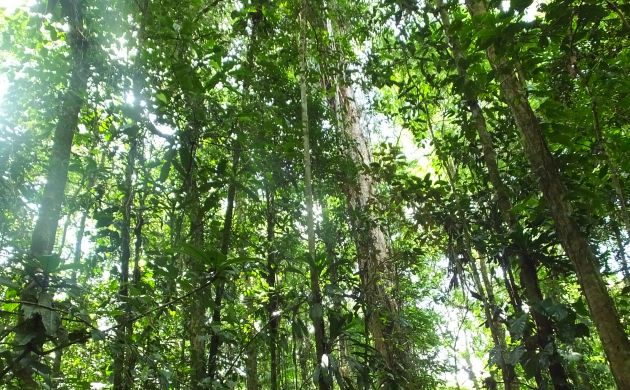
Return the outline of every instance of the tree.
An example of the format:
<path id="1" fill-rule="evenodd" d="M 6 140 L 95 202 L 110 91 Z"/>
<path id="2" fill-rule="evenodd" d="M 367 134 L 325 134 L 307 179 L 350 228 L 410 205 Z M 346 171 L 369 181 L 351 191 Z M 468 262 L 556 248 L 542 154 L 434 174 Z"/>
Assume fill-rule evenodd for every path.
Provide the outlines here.
<path id="1" fill-rule="evenodd" d="M 349 389 L 611 388 L 627 386 L 628 259 L 627 205 L 630 139 L 628 135 L 628 6 L 615 1 L 483 3 L 384 1 L 286 1 L 102 2 L 65 0 L 26 5 L 22 1 L 0 5 L 0 230 L 0 388 Z"/>

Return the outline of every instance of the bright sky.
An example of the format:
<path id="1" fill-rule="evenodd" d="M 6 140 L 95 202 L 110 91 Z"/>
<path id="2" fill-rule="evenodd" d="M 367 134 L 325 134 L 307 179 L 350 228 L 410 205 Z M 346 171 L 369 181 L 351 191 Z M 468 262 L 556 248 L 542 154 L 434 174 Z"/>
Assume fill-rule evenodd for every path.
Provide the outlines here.
<path id="1" fill-rule="evenodd" d="M 8 13 L 12 13 L 16 11 L 17 9 L 25 7 L 29 7 L 35 4 L 37 0 L 0 0 L 0 8 L 4 9 Z"/>
<path id="2" fill-rule="evenodd" d="M 11 14 L 17 10 L 23 8 L 29 7 L 35 4 L 36 0 L 0 0 L 0 13 Z M 0 74 L 0 103 L 6 94 L 9 84 L 8 79 L 5 74 Z"/>

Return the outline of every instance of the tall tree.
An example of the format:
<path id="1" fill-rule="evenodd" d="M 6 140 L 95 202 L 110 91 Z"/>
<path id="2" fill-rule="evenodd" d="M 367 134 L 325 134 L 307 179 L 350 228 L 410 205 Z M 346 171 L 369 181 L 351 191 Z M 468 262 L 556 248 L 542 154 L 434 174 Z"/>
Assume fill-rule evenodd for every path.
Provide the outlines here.
<path id="1" fill-rule="evenodd" d="M 557 234 L 565 251 L 574 265 L 580 285 L 588 304 L 617 384 L 621 388 L 630 387 L 630 343 L 597 265 L 598 261 L 585 236 L 572 216 L 568 191 L 554 157 L 549 150 L 541 128 L 540 123 L 529 103 L 524 85 L 524 81 L 518 77 L 514 65 L 498 52 L 492 44 L 486 49 L 487 56 L 497 75 L 505 101 L 509 107 L 521 133 L 524 150 L 538 180 L 554 221 Z M 467 0 L 467 6 L 476 23 L 480 23 L 488 13 L 486 6 L 482 0 Z"/>
<path id="2" fill-rule="evenodd" d="M 304 184 L 307 215 L 308 255 L 311 294 L 310 301 L 310 315 L 313 322 L 315 337 L 316 362 L 318 366 L 315 370 L 319 390 L 330 389 L 328 370 L 329 364 L 324 321 L 324 309 L 322 303 L 322 296 L 319 278 L 319 270 L 317 265 L 316 242 L 313 210 L 314 204 L 311 165 L 311 153 L 308 108 L 308 98 L 307 83 L 308 77 L 307 60 L 306 11 L 307 3 L 303 0 L 300 21 L 300 91 L 303 143 Z"/>
<path id="3" fill-rule="evenodd" d="M 54 133 L 53 144 L 48 164 L 48 171 L 39 209 L 37 220 L 32 235 L 30 250 L 30 255 L 41 265 L 33 267 L 27 286 L 22 290 L 21 301 L 39 304 L 46 302 L 45 306 L 52 306 L 52 296 L 49 290 L 49 273 L 55 269 L 53 249 L 66 186 L 73 139 L 79 123 L 79 114 L 84 103 L 89 73 L 88 40 L 88 33 L 85 25 L 84 4 L 83 0 L 70 0 L 61 3 L 62 15 L 68 19 L 69 29 L 67 36 L 72 66 L 68 87 L 64 94 Z M 51 309 L 39 314 L 23 305 L 16 328 L 16 341 L 15 372 L 25 388 L 36 388 L 36 383 L 33 378 L 34 370 L 46 339 L 55 336 L 59 325 L 48 325 L 47 320 L 58 324 L 58 314 Z"/>
<path id="4" fill-rule="evenodd" d="M 555 343 L 552 324 L 550 320 L 539 308 L 544 299 L 540 287 L 537 273 L 535 256 L 527 249 L 533 245 L 528 242 L 523 242 L 527 238 L 520 238 L 516 243 L 520 268 L 520 279 L 529 303 L 533 306 L 533 315 L 538 331 L 538 343 L 541 351 L 551 344 L 552 352 L 552 358 L 549 365 L 550 376 L 556 389 L 568 389 L 567 375 L 562 364 Z M 508 189 L 503 180 L 500 173 L 492 137 L 487 127 L 487 123 L 478 100 L 474 93 L 474 88 L 465 88 L 463 99 L 470 113 L 472 125 L 475 129 L 482 147 L 483 157 L 490 181 L 496 193 L 497 203 L 503 221 L 512 232 L 522 232 L 523 230 L 514 212 Z M 445 4 L 440 0 L 435 0 L 438 10 L 459 76 L 465 85 L 471 84 L 465 69 L 465 60 L 460 45 L 453 33 L 449 15 Z"/>

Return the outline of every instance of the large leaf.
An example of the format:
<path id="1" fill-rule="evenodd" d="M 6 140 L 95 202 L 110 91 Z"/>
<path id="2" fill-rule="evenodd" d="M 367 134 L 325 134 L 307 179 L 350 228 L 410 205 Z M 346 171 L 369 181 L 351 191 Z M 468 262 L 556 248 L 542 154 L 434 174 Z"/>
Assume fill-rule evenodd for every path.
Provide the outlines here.
<path id="1" fill-rule="evenodd" d="M 0 285 L 1 285 L 14 289 L 18 290 L 20 288 L 19 284 L 15 283 L 11 278 L 4 276 L 0 276 Z"/>
<path id="2" fill-rule="evenodd" d="M 222 267 L 226 262 L 226 256 L 216 250 L 205 250 L 189 243 L 185 243 L 181 245 L 182 251 L 191 258 L 200 264 L 206 265 L 214 269 Z"/>
<path id="3" fill-rule="evenodd" d="M 57 254 L 53 254 L 49 255 L 45 255 L 38 258 L 41 268 L 45 273 L 53 273 L 58 269 L 61 262 L 61 257 Z"/>
<path id="4" fill-rule="evenodd" d="M 51 336 L 55 336 L 61 324 L 61 319 L 58 312 L 53 308 L 53 298 L 51 294 L 43 292 L 39 295 L 37 311 L 41 316 L 41 320 L 44 326 L 46 335 Z"/>
<path id="5" fill-rule="evenodd" d="M 518 339 L 522 338 L 528 322 L 529 317 L 529 313 L 523 313 L 519 316 L 511 321 L 509 328 L 510 333 L 514 339 Z"/>
<path id="6" fill-rule="evenodd" d="M 518 364 L 525 353 L 526 351 L 525 347 L 522 345 L 520 345 L 514 349 L 507 354 L 506 359 L 507 364 L 514 366 Z"/>

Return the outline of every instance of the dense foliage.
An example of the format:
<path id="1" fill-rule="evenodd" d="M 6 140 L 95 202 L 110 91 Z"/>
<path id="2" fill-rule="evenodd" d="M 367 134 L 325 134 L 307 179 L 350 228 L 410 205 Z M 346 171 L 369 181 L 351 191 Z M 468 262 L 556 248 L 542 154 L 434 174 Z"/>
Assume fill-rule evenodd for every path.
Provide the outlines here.
<path id="1" fill-rule="evenodd" d="M 617 0 L 453 0 L 346 0 L 187 0 L 42 0 L 0 2 L 0 116 L 0 388 L 5 389 L 391 389 L 630 389 L 630 211 L 630 5 Z"/>

